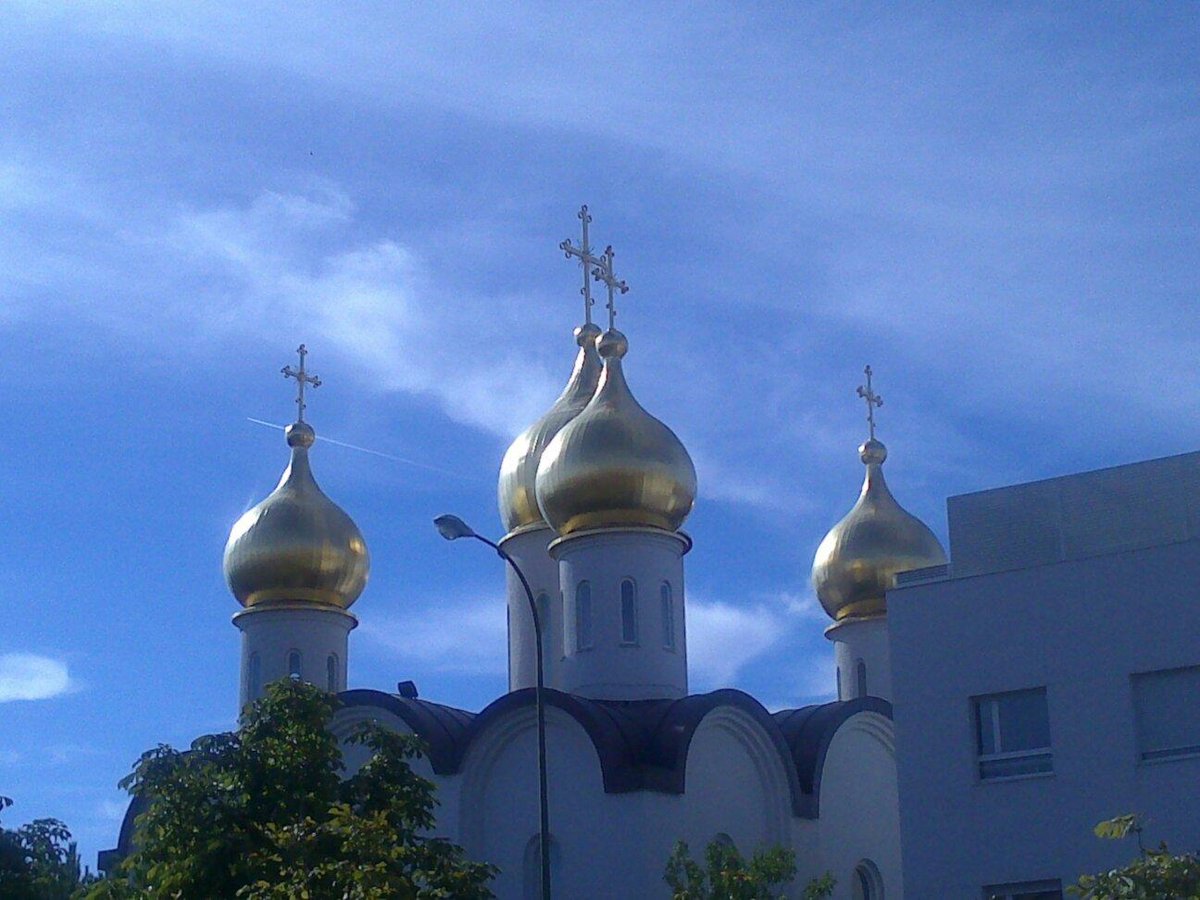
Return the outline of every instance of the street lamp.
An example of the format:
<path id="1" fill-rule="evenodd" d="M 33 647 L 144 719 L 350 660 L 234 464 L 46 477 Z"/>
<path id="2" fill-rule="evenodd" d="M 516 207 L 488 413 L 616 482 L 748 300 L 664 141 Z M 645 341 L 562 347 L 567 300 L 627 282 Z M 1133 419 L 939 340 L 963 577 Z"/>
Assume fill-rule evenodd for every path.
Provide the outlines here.
<path id="1" fill-rule="evenodd" d="M 536 644 L 536 683 L 535 700 L 537 723 L 540 827 L 539 834 L 541 893 L 542 900 L 551 900 L 550 874 L 549 817 L 547 792 L 546 736 L 544 694 L 544 671 L 542 625 L 533 593 L 527 578 L 513 558 L 498 544 L 478 534 L 459 517 L 447 514 L 435 518 L 434 523 L 440 535 L 447 540 L 455 540 L 461 538 L 473 538 L 489 546 L 509 565 L 519 578 L 528 601 L 534 627 Z"/>

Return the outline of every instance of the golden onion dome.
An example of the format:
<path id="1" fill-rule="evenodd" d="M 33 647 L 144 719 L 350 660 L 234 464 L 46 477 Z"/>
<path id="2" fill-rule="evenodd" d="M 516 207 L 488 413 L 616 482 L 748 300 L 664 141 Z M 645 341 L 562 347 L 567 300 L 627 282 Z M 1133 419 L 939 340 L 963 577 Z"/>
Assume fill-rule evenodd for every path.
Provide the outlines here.
<path id="1" fill-rule="evenodd" d="M 866 466 L 866 474 L 860 497 L 849 513 L 829 531 L 817 549 L 812 570 L 812 582 L 823 608 L 835 620 L 886 614 L 885 592 L 894 587 L 898 573 L 947 563 L 947 557 L 939 541 L 927 526 L 900 506 L 889 491 L 881 469 L 887 455 L 886 446 L 872 438 L 859 447 L 860 457 Z"/>
<path id="2" fill-rule="evenodd" d="M 584 529 L 615 527 L 649 527 L 675 532 L 682 524 L 694 504 L 697 489 L 694 465 L 680 439 L 663 423 L 646 412 L 633 397 L 623 375 L 622 362 L 629 345 L 624 335 L 612 328 L 597 339 L 597 349 L 605 364 L 596 393 L 585 408 L 558 432 L 543 452 L 536 479 L 536 497 L 545 520 L 562 536 Z"/>
<path id="3" fill-rule="evenodd" d="M 579 350 L 571 376 L 564 390 L 549 410 L 515 439 L 506 452 L 501 464 L 498 487 L 499 509 L 505 529 L 509 533 L 545 523 L 536 498 L 536 474 L 545 448 L 562 427 L 581 412 L 594 395 L 601 372 L 601 362 L 594 343 L 601 330 L 590 322 L 575 329 L 575 337 Z"/>
<path id="4" fill-rule="evenodd" d="M 363 591 L 369 574 L 369 556 L 362 534 L 350 517 L 321 491 L 312 474 L 307 453 L 315 440 L 314 430 L 302 421 L 288 427 L 286 434 L 291 451 L 290 463 L 273 493 L 241 516 L 232 528 L 224 553 L 224 570 L 227 582 L 236 599 L 246 608 L 279 602 L 298 601 L 348 609 Z"/>

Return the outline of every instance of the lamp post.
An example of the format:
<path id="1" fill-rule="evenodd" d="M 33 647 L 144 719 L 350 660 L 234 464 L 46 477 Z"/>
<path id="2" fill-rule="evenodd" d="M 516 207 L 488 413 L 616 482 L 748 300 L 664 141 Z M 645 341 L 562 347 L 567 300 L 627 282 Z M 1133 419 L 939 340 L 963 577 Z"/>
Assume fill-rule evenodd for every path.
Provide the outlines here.
<path id="1" fill-rule="evenodd" d="M 535 700 L 537 723 L 539 793 L 539 811 L 540 815 L 539 838 L 541 893 L 542 900 L 551 900 L 550 874 L 549 817 L 547 788 L 546 738 L 544 692 L 544 671 L 542 627 L 533 592 L 526 576 L 510 555 L 496 543 L 477 533 L 459 517 L 447 514 L 435 518 L 434 523 L 440 535 L 447 540 L 455 540 L 461 538 L 473 538 L 491 547 L 512 569 L 518 577 L 528 600 L 535 633 L 536 649 L 536 681 Z"/>

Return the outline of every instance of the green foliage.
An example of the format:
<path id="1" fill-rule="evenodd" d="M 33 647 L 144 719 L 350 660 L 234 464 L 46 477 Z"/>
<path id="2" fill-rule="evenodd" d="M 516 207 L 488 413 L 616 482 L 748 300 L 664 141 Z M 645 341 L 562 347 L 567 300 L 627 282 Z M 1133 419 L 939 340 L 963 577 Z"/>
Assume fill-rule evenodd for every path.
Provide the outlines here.
<path id="1" fill-rule="evenodd" d="M 1140 853 L 1134 861 L 1124 867 L 1093 875 L 1082 875 L 1076 884 L 1068 888 L 1069 893 L 1090 900 L 1162 900 L 1167 897 L 1176 900 L 1200 900 L 1200 858 L 1195 853 L 1172 855 L 1164 842 L 1156 849 L 1145 849 L 1142 845 L 1142 827 L 1140 817 L 1131 814 L 1116 817 L 1098 824 L 1094 829 L 1096 836 L 1106 839 L 1122 839 L 1133 833 L 1137 837 Z"/>
<path id="2" fill-rule="evenodd" d="M 370 759 L 354 776 L 343 780 L 341 751 L 328 726 L 337 702 L 332 695 L 299 681 L 285 680 L 269 686 L 266 696 L 245 711 L 239 732 L 201 737 L 184 753 L 162 745 L 144 754 L 121 786 L 150 800 L 148 808 L 135 822 L 135 852 L 123 863 L 120 876 L 98 884 L 88 899 L 210 897 L 292 900 L 296 898 L 477 898 L 489 897 L 493 867 L 468 861 L 455 844 L 426 835 L 434 825 L 434 786 L 413 771 L 409 761 L 420 754 L 420 741 L 367 722 L 352 739 L 370 749 Z"/>
<path id="3" fill-rule="evenodd" d="M 790 849 L 775 847 L 755 852 L 748 863 L 734 845 L 714 839 L 706 848 L 704 866 L 692 859 L 688 845 L 682 841 L 677 842 L 666 864 L 664 879 L 671 889 L 673 900 L 773 900 L 786 895 L 774 889 L 790 884 L 796 875 L 795 854 Z M 803 896 L 804 900 L 818 900 L 831 896 L 835 882 L 829 873 L 807 884 Z"/>
<path id="4" fill-rule="evenodd" d="M 95 880 L 85 872 L 68 828 L 57 819 L 37 819 L 15 830 L 0 829 L 0 900 L 68 900 L 83 886 Z M 12 805 L 11 798 L 0 796 L 0 812 Z"/>

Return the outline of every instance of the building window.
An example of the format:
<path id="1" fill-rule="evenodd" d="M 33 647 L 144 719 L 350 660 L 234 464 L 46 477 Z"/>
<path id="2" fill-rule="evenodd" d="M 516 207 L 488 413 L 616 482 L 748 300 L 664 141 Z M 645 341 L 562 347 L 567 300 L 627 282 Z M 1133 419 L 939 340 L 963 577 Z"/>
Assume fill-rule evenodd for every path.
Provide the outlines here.
<path id="1" fill-rule="evenodd" d="M 876 865 L 871 860 L 863 859 L 856 867 L 853 874 L 851 888 L 854 900 L 881 900 L 884 896 L 884 891 L 882 878 Z"/>
<path id="2" fill-rule="evenodd" d="M 294 650 L 289 652 L 288 659 L 288 674 L 291 679 L 299 679 L 302 677 L 301 656 L 300 651 Z"/>
<path id="3" fill-rule="evenodd" d="M 1019 776 L 1052 772 L 1052 758 L 1046 692 L 1044 687 L 978 697 L 973 699 L 980 778 L 985 779 Z"/>
<path id="4" fill-rule="evenodd" d="M 856 665 L 856 697 L 864 697 L 868 696 L 867 671 L 865 661 L 859 659 Z"/>
<path id="5" fill-rule="evenodd" d="M 842 689 L 842 673 L 840 667 L 836 667 L 835 672 L 837 696 L 839 700 L 847 699 L 843 696 Z"/>
<path id="6" fill-rule="evenodd" d="M 575 594 L 575 645 L 577 650 L 583 650 L 591 648 L 593 644 L 592 631 L 592 611 L 590 583 L 585 581 L 578 583 Z"/>
<path id="7" fill-rule="evenodd" d="M 257 698 L 261 691 L 261 662 L 258 652 L 253 652 L 250 657 L 249 662 L 248 685 L 248 699 L 253 700 Z"/>
<path id="8" fill-rule="evenodd" d="M 331 654 L 327 657 L 327 690 L 332 693 L 336 693 L 338 689 L 338 670 L 339 668 L 337 655 Z"/>
<path id="9" fill-rule="evenodd" d="M 634 583 L 631 579 L 626 579 L 621 582 L 620 588 L 621 606 L 621 643 L 628 645 L 636 644 L 638 640 L 638 624 L 636 591 Z"/>
<path id="10" fill-rule="evenodd" d="M 675 638 L 672 590 L 668 582 L 663 582 L 660 587 L 660 596 L 662 627 L 662 641 L 664 649 L 675 650 Z"/>
<path id="11" fill-rule="evenodd" d="M 1200 667 L 1189 667 L 1134 674 L 1131 678 L 1139 756 L 1143 760 L 1156 760 L 1200 754 L 1200 706 L 1196 701 L 1200 694 Z"/>
<path id="12" fill-rule="evenodd" d="M 1063 895 L 1061 881 L 1054 879 L 1037 881 L 991 885 L 982 888 L 982 900 L 1063 900 Z"/>

